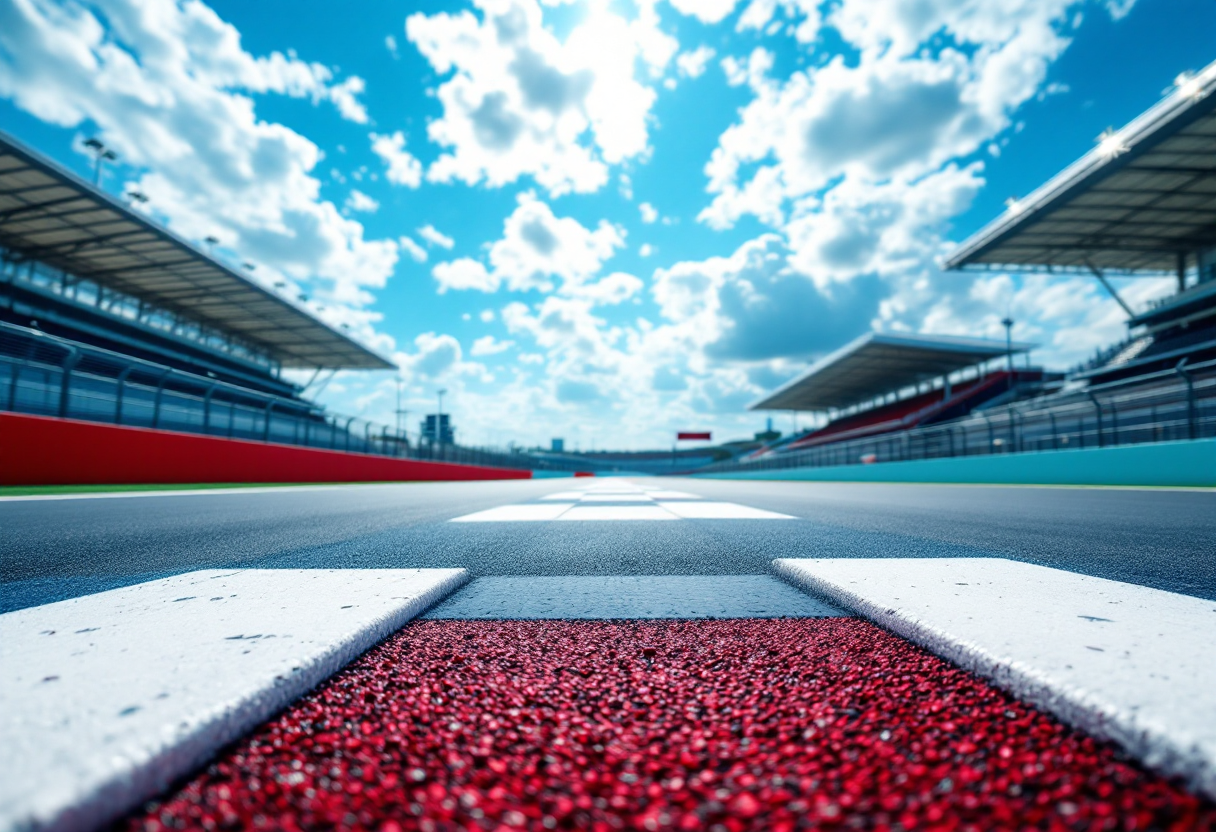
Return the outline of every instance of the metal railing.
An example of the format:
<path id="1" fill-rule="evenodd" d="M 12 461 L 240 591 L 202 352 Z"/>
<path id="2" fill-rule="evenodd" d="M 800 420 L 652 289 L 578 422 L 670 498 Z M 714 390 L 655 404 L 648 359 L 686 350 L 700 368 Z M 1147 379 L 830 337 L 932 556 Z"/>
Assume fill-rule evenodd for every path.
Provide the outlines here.
<path id="1" fill-rule="evenodd" d="M 332 413 L 307 401 L 269 394 L 32 330 L 0 322 L 0 410 L 67 418 L 394 457 L 512 468 L 565 470 L 560 461 L 535 459 L 526 454 L 410 441 L 407 433 L 364 419 Z"/>
<path id="2" fill-rule="evenodd" d="M 1078 388 L 978 411 L 952 422 L 826 444 L 802 450 L 769 453 L 756 459 L 722 462 L 700 470 L 706 472 L 748 471 L 805 467 L 818 467 L 1077 448 L 1091 448 L 1210 437 L 1216 436 L 1216 360 L 1188 367 L 1184 360 L 1174 369 L 1107 384 Z"/>

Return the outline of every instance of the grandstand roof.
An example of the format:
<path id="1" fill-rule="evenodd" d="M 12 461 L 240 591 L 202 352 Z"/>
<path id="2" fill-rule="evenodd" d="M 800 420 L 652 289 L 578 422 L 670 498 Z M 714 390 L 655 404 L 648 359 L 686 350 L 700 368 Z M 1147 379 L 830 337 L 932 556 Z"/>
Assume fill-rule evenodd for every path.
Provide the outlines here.
<path id="1" fill-rule="evenodd" d="M 1139 274 L 1178 272 L 1180 255 L 1216 246 L 1216 66 L 1214 62 L 1173 92 L 1024 199 L 1012 203 L 1006 213 L 960 245 L 945 263 L 948 269 L 1015 269 L 1019 271 L 1091 271 L 1091 267 L 1112 273 Z"/>
<path id="2" fill-rule="evenodd" d="M 36 260 L 210 326 L 267 353 L 284 367 L 390 369 L 393 363 L 320 320 L 290 300 L 280 296 L 137 213 L 130 208 L 0 131 L 0 244 L 15 256 Z"/>
<path id="3" fill-rule="evenodd" d="M 753 410 L 779 410 L 820 411 L 849 407 L 1007 354 L 1006 343 L 983 339 L 922 335 L 869 333 L 817 362 L 805 373 L 749 407 Z M 1031 344 L 1013 342 L 1013 353 L 1023 353 L 1033 348 Z"/>

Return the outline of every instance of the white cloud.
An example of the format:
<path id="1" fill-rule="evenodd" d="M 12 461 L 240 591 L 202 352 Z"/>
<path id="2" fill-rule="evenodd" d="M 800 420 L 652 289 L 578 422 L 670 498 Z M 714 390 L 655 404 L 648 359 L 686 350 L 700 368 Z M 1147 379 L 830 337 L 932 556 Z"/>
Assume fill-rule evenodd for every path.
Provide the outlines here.
<path id="1" fill-rule="evenodd" d="M 411 353 L 397 352 L 394 357 L 406 380 L 415 380 L 419 379 L 432 380 L 458 375 L 464 373 L 475 373 L 485 371 L 480 365 L 464 362 L 461 346 L 453 336 L 445 334 L 437 334 L 433 331 L 422 333 L 414 339 L 415 351 Z"/>
<path id="2" fill-rule="evenodd" d="M 385 46 L 395 59 L 398 57 L 398 44 L 396 38 L 391 34 L 385 36 Z"/>
<path id="3" fill-rule="evenodd" d="M 488 323 L 494 321 L 496 316 L 495 313 L 492 309 L 484 309 L 479 315 L 479 319 L 483 322 Z"/>
<path id="4" fill-rule="evenodd" d="M 758 91 L 763 88 L 767 80 L 767 74 L 771 69 L 775 60 L 775 54 L 762 47 L 756 47 L 746 59 L 740 59 L 733 56 L 727 56 L 722 59 L 721 64 L 727 79 L 727 83 L 731 86 L 741 86 L 745 84 Z"/>
<path id="5" fill-rule="evenodd" d="M 357 76 L 351 76 L 343 81 L 330 87 L 328 97 L 338 109 L 344 119 L 361 124 L 366 124 L 369 119 L 366 109 L 357 96 L 365 91 L 365 83 L 363 79 Z"/>
<path id="6" fill-rule="evenodd" d="M 428 258 L 428 254 L 426 250 L 409 236 L 401 236 L 398 241 L 402 251 L 406 252 L 415 262 L 420 263 L 426 262 Z"/>
<path id="7" fill-rule="evenodd" d="M 822 21 L 821 0 L 752 0 L 740 16 L 736 27 L 737 31 L 756 30 L 764 30 L 765 34 L 773 34 L 773 30 L 781 28 L 781 22 L 773 19 L 779 7 L 789 19 L 800 19 L 793 32 L 795 39 L 800 43 L 811 43 L 817 38 Z"/>
<path id="8" fill-rule="evenodd" d="M 390 183 L 416 189 L 420 185 L 422 177 L 422 166 L 418 159 L 405 150 L 405 136 L 400 130 L 389 135 L 370 134 L 372 151 L 383 160 L 387 168 L 385 176 Z"/>
<path id="9" fill-rule="evenodd" d="M 648 243 L 644 243 L 639 247 L 638 254 L 644 258 L 650 257 L 655 251 L 654 247 Z"/>
<path id="10" fill-rule="evenodd" d="M 345 202 L 344 207 L 347 211 L 373 213 L 379 209 L 380 205 L 378 201 L 366 194 L 356 189 L 352 189 Z"/>
<path id="11" fill-rule="evenodd" d="M 702 44 L 694 50 L 679 54 L 676 59 L 676 63 L 679 73 L 685 77 L 695 79 L 703 74 L 709 62 L 716 55 L 715 50 Z"/>
<path id="12" fill-rule="evenodd" d="M 590 300 L 595 305 L 614 305 L 619 304 L 635 296 L 644 286 L 643 282 L 635 276 L 621 272 L 617 272 L 608 275 L 592 283 L 581 284 L 571 288 L 569 292 L 572 296 Z"/>
<path id="13" fill-rule="evenodd" d="M 431 245 L 445 249 L 450 250 L 454 247 L 454 242 L 453 238 L 446 235 L 439 231 L 432 225 L 429 224 L 417 229 L 417 233 Z"/>
<path id="14" fill-rule="evenodd" d="M 491 292 L 505 285 L 510 291 L 555 290 L 554 279 L 560 281 L 560 289 L 564 294 L 603 298 L 605 302 L 614 302 L 626 284 L 617 279 L 611 287 L 593 288 L 587 285 L 607 259 L 624 244 L 625 231 L 603 220 L 595 229 L 588 229 L 571 217 L 557 218 L 548 205 L 528 192 L 519 197 L 517 208 L 504 222 L 503 237 L 491 244 L 487 257 L 489 267 L 469 258 L 439 264 L 432 270 L 442 292 L 452 289 L 474 289 Z"/>
<path id="15" fill-rule="evenodd" d="M 515 342 L 510 340 L 498 341 L 491 335 L 486 335 L 475 340 L 471 349 L 471 355 L 476 356 L 486 356 L 498 354 L 506 351 L 513 347 Z"/>
<path id="16" fill-rule="evenodd" d="M 276 94 L 335 104 L 342 116 L 360 123 L 367 117 L 357 98 L 364 83 L 353 75 L 336 84 L 332 69 L 277 52 L 258 57 L 242 49 L 240 33 L 200 2 L 137 3 L 132 0 L 110 0 L 103 7 L 83 2 L 57 6 L 43 0 L 19 0 L 0 7 L 0 94 L 36 118 L 67 128 L 87 126 L 119 154 L 121 162 L 136 173 L 131 184 L 150 198 L 150 208 L 186 239 L 219 238 L 221 250 L 258 265 L 254 278 L 269 282 L 285 279 L 309 283 L 312 295 L 327 306 L 322 315 L 386 346 L 389 342 L 371 330 L 378 315 L 359 309 L 372 300 L 368 289 L 384 286 L 398 258 L 394 240 L 365 240 L 362 224 L 343 216 L 334 204 L 321 198 L 315 168 L 323 156 L 316 145 L 289 127 L 257 117 L 254 94 Z"/>
<path id="17" fill-rule="evenodd" d="M 443 262 L 436 265 L 432 272 L 438 284 L 438 291 L 442 294 L 449 290 L 476 290 L 486 292 L 492 292 L 498 289 L 501 281 L 487 270 L 483 264 L 470 258 L 460 258 L 454 261 Z"/>
<path id="18" fill-rule="evenodd" d="M 672 6 L 682 14 L 695 17 L 704 24 L 714 24 L 720 22 L 734 10 L 737 0 L 670 0 Z"/>
<path id="19" fill-rule="evenodd" d="M 659 215 L 657 210 L 648 202 L 639 203 L 639 211 L 641 216 L 642 222 L 648 224 L 653 223 L 657 220 Z"/>
<path id="20" fill-rule="evenodd" d="M 434 181 L 500 186 L 529 175 L 552 194 L 598 191 L 608 180 L 607 166 L 644 155 L 648 147 L 648 114 L 657 95 L 634 75 L 639 62 L 654 76 L 660 75 L 678 47 L 675 40 L 658 30 L 658 16 L 651 3 L 642 3 L 634 20 L 628 21 L 595 4 L 563 41 L 543 25 L 541 6 L 533 0 L 478 0 L 481 18 L 469 12 L 410 15 L 406 22 L 406 34 L 439 75 L 452 74 L 435 92 L 444 112 L 427 127 L 431 140 L 448 150 L 430 166 L 426 176 Z"/>

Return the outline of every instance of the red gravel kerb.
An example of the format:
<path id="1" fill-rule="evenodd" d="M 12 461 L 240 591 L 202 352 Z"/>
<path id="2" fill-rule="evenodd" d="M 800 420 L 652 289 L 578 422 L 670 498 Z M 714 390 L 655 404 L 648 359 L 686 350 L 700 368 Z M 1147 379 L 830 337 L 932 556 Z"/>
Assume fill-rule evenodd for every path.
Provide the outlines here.
<path id="1" fill-rule="evenodd" d="M 823 829 L 1216 829 L 1216 808 L 953 666 L 856 618 L 652 622 L 438 621 L 411 624 L 241 744 L 175 794 L 126 822 L 129 828 L 423 829 L 760 830 Z"/>

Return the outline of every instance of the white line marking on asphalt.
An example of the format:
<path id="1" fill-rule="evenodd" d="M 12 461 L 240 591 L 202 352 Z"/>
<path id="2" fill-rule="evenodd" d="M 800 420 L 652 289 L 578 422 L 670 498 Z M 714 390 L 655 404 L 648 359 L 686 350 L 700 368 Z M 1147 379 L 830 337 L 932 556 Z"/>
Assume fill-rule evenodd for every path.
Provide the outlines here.
<path id="1" fill-rule="evenodd" d="M 540 504 L 515 504 L 498 507 L 454 518 L 449 522 L 502 522 L 555 520 L 574 503 L 542 503 Z"/>
<path id="2" fill-rule="evenodd" d="M 468 578 L 464 569 L 285 570 L 205 570 L 0 615 L 0 783 L 0 829 L 94 829 L 156 794 L 206 761 L 214 752 L 275 713 L 462 584 Z"/>
<path id="3" fill-rule="evenodd" d="M 795 519 L 789 515 L 782 514 L 729 502 L 704 502 L 682 501 L 680 502 L 663 502 L 659 504 L 664 508 L 683 518 L 690 519 Z"/>
<path id="4" fill-rule="evenodd" d="M 560 521 L 624 521 L 647 520 L 674 520 L 679 519 L 676 515 L 656 505 L 612 506 L 587 506 L 577 505 L 557 518 Z"/>
<path id="5" fill-rule="evenodd" d="M 651 498 L 657 500 L 684 499 L 703 499 L 698 495 L 677 491 L 655 490 L 651 490 L 644 492 Z"/>
<path id="6" fill-rule="evenodd" d="M 882 626 L 984 677 L 1098 737 L 1115 741 L 1151 767 L 1171 775 L 1180 775 L 1209 796 L 1216 797 L 1216 602 L 999 558 L 780 559 L 773 562 L 776 573 L 792 582 L 870 618 Z"/>
<path id="7" fill-rule="evenodd" d="M 565 491 L 547 495 L 540 499 L 550 501 L 559 501 L 572 502 L 580 500 L 583 496 L 583 492 L 577 491 Z"/>
<path id="8" fill-rule="evenodd" d="M 583 494 L 580 499 L 583 502 L 653 502 L 652 498 L 645 494 L 623 493 L 615 494 L 595 493 L 595 494 Z"/>

